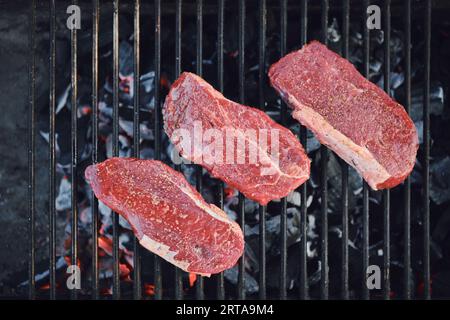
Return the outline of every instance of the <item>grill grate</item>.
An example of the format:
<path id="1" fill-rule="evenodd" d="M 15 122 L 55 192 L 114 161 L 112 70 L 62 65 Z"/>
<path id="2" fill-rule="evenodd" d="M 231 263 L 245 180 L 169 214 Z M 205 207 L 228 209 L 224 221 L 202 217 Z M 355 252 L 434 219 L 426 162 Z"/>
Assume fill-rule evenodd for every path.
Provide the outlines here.
<path id="1" fill-rule="evenodd" d="M 50 299 L 56 299 L 56 220 L 55 198 L 56 143 L 55 131 L 56 99 L 55 95 L 56 43 L 56 0 L 50 0 L 49 108 L 49 181 L 48 198 Z M 32 0 L 30 9 L 29 104 L 29 135 L 28 156 L 29 178 L 28 190 L 29 224 L 29 299 L 36 298 L 35 280 L 35 237 L 36 107 L 36 1 Z M 425 29 L 425 76 L 423 111 L 424 132 L 423 197 L 424 206 L 423 215 L 424 297 L 430 300 L 430 164 L 430 80 L 431 0 L 426 0 L 423 16 Z M 321 158 L 320 184 L 321 188 L 321 276 L 320 297 L 328 300 L 329 292 L 328 239 L 328 216 L 327 163 L 330 151 L 322 145 L 320 152 Z M 100 8 L 99 0 L 92 0 L 92 102 L 93 144 L 92 163 L 99 161 L 98 145 L 99 138 L 98 97 L 99 26 Z M 154 0 L 154 55 L 155 81 L 155 159 L 161 159 L 161 95 L 160 88 L 161 68 L 161 0 Z M 342 174 L 342 232 L 341 299 L 349 299 L 349 166 L 341 160 Z M 77 264 L 78 220 L 77 195 L 78 146 L 77 135 L 77 109 L 72 107 L 71 122 L 71 197 L 71 262 Z M 113 0 L 113 156 L 119 156 L 119 0 Z M 403 197 L 404 253 L 403 296 L 407 299 L 412 298 L 411 283 L 411 183 L 409 178 L 405 181 Z M 267 13 L 266 0 L 259 0 L 258 25 L 258 96 L 260 108 L 265 109 L 264 83 L 267 79 L 265 70 L 266 52 Z M 383 191 L 383 249 L 384 273 L 383 299 L 390 299 L 390 191 Z M 245 44 L 246 0 L 238 0 L 238 48 L 238 85 L 239 101 L 245 104 Z M 411 111 L 411 1 L 404 0 L 405 77 L 406 111 Z M 97 199 L 92 195 L 92 244 L 92 299 L 99 299 L 98 224 L 99 212 Z M 285 197 L 281 202 L 281 235 L 280 284 L 279 299 L 287 299 L 287 201 Z M 217 84 L 220 91 L 224 91 L 224 36 L 225 0 L 217 1 Z M 267 294 L 266 277 L 265 220 L 266 206 L 259 206 L 259 299 L 265 299 Z M 384 43 L 384 88 L 389 94 L 390 82 L 390 60 L 391 0 L 385 0 L 383 5 Z M 119 216 L 113 213 L 113 299 L 121 299 L 119 260 Z M 134 26 L 134 58 L 133 62 L 135 87 L 139 88 L 140 74 L 140 0 L 135 0 L 133 10 Z M 363 240 L 362 267 L 365 271 L 369 265 L 369 186 L 363 183 Z M 202 76 L 203 54 L 203 0 L 196 0 L 196 73 Z M 181 73 L 182 0 L 175 0 L 175 76 Z M 309 295 L 307 268 L 307 241 L 303 235 L 300 248 L 300 299 L 308 299 Z M 71 33 L 71 74 L 72 106 L 77 105 L 77 32 L 75 28 Z M 133 295 L 135 299 L 142 299 L 141 255 L 139 242 L 134 238 L 134 277 Z M 363 75 L 369 77 L 369 58 L 370 34 L 365 25 L 368 16 L 366 9 L 370 1 L 364 0 L 362 8 L 363 40 Z M 349 58 L 350 0 L 342 0 L 342 16 L 343 56 Z M 280 56 L 286 55 L 287 19 L 287 0 L 279 0 L 280 35 Z M 133 157 L 139 157 L 139 123 L 139 90 L 135 90 L 133 105 Z M 308 37 L 308 0 L 301 0 L 298 24 L 300 45 L 306 44 Z M 155 299 L 163 298 L 161 261 L 159 257 L 154 256 Z M 301 229 L 304 236 L 307 232 L 307 183 L 299 188 L 301 195 Z M 321 20 L 322 42 L 327 44 L 328 17 L 330 8 L 328 0 L 321 0 Z M 244 256 L 239 261 L 237 295 L 239 299 L 245 299 Z M 183 272 L 175 267 L 175 299 L 183 299 Z M 224 274 L 216 275 L 216 295 L 219 300 L 225 297 Z M 238 220 L 244 230 L 244 196 L 239 194 Z M 196 299 L 205 298 L 203 278 L 199 277 L 196 282 Z M 196 188 L 202 192 L 202 168 L 196 167 Z M 299 137 L 305 147 L 307 140 L 307 129 L 301 126 Z M 224 186 L 222 182 L 219 192 L 219 207 L 224 208 Z M 364 279 L 361 284 L 363 299 L 371 298 Z M 281 107 L 281 123 L 286 124 L 287 108 L 284 102 Z M 77 299 L 77 291 L 73 290 L 70 297 Z"/>

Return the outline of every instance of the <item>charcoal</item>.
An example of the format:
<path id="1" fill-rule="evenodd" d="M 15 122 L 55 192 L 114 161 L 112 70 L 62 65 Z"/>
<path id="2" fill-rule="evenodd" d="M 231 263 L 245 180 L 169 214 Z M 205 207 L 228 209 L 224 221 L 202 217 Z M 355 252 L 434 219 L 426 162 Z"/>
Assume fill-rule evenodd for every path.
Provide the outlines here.
<path id="1" fill-rule="evenodd" d="M 258 283 L 253 276 L 251 276 L 246 270 L 244 273 L 244 289 L 247 294 L 253 294 L 258 292 L 259 291 L 259 287 Z M 239 267 L 235 266 L 233 268 L 225 270 L 224 272 L 224 276 L 226 280 L 230 281 L 232 284 L 237 285 L 239 271 L 238 273 L 238 268 Z"/>
<path id="2" fill-rule="evenodd" d="M 437 273 L 432 276 L 433 286 L 432 284 L 433 292 L 433 298 L 448 298 L 450 295 L 450 272 L 447 267 L 447 270 L 443 270 Z"/>
<path id="3" fill-rule="evenodd" d="M 49 282 L 49 274 L 50 276 L 49 270 L 46 270 L 41 273 L 37 273 L 34 278 L 37 284 L 44 284 Z M 59 257 L 56 262 L 55 265 L 56 270 L 66 269 L 67 265 L 66 261 L 63 257 Z M 27 286 L 29 281 L 28 280 L 19 284 L 19 286 Z"/>
<path id="4" fill-rule="evenodd" d="M 446 211 L 441 214 L 435 227 L 432 232 L 432 238 L 436 240 L 437 242 L 442 243 L 450 236 L 450 209 L 447 209 Z"/>
<path id="5" fill-rule="evenodd" d="M 129 139 L 125 136 L 121 134 L 120 134 L 118 138 L 119 146 L 119 157 L 131 157 L 131 143 Z M 112 143 L 113 143 L 112 135 L 109 135 L 106 140 L 106 153 L 108 158 L 112 157 L 113 152 L 112 154 L 113 147 Z"/>
<path id="6" fill-rule="evenodd" d="M 154 159 L 155 157 L 154 149 L 153 148 L 145 147 L 140 149 L 140 158 L 145 159 Z"/>
<path id="7" fill-rule="evenodd" d="M 328 26 L 327 31 L 327 37 L 330 42 L 333 43 L 339 42 L 339 41 L 341 38 L 340 30 L 337 19 L 335 18 L 333 18 L 331 24 Z"/>
<path id="8" fill-rule="evenodd" d="M 140 94 L 141 100 L 140 98 L 141 107 L 149 110 L 154 109 L 155 102 L 154 98 L 155 80 L 155 73 L 154 71 L 150 71 L 140 76 Z"/>
<path id="9" fill-rule="evenodd" d="M 415 124 L 418 135 L 419 140 L 419 144 L 423 144 L 423 122 L 424 121 L 420 120 L 413 123 Z"/>
<path id="10" fill-rule="evenodd" d="M 444 93 L 442 85 L 436 82 L 432 82 L 430 89 L 430 104 L 429 108 L 431 115 L 440 116 L 443 114 L 444 108 Z M 413 86 L 411 94 L 411 107 L 410 116 L 414 122 L 423 120 L 423 96 L 424 84 L 419 84 L 414 86 Z"/>
<path id="11" fill-rule="evenodd" d="M 450 201 L 450 157 L 448 156 L 444 158 L 436 161 L 431 164 L 430 169 L 431 175 L 430 179 L 431 183 L 430 196 L 435 203 L 439 205 L 445 202 Z"/>
<path id="12" fill-rule="evenodd" d="M 70 91 L 71 89 L 71 85 L 68 85 L 61 95 L 59 97 L 57 100 L 56 114 L 57 113 L 59 113 L 61 109 L 65 107 L 67 105 Z"/>
<path id="13" fill-rule="evenodd" d="M 422 183 L 423 176 L 422 176 L 421 172 L 419 172 L 415 167 L 414 169 L 410 176 L 410 180 L 412 185 L 421 185 Z M 416 162 L 417 164 L 417 161 Z"/>
<path id="14" fill-rule="evenodd" d="M 300 192 L 296 191 L 292 191 L 286 198 L 287 202 L 299 207 L 300 205 L 301 207 L 301 196 Z"/>
<path id="15" fill-rule="evenodd" d="M 395 95 L 395 90 L 401 86 L 403 84 L 404 80 L 404 75 L 403 73 L 391 72 L 390 75 L 390 95 Z M 384 88 L 384 77 L 381 77 L 377 83 L 378 86 L 382 88 Z"/>
<path id="16" fill-rule="evenodd" d="M 307 152 L 310 153 L 319 149 L 320 148 L 320 144 L 316 137 L 311 134 L 310 136 L 308 133 L 307 148 Z"/>
<path id="17" fill-rule="evenodd" d="M 140 130 L 140 138 L 144 140 L 154 140 L 153 131 L 153 130 L 149 128 L 147 124 L 141 122 L 139 126 Z M 133 122 L 127 120 L 119 119 L 119 125 L 121 129 L 125 131 L 125 132 L 129 137 L 133 137 L 134 135 L 134 131 Z"/>
<path id="18" fill-rule="evenodd" d="M 342 210 L 342 171 L 344 162 L 342 160 L 338 160 L 334 154 L 335 153 L 330 153 L 330 155 L 327 168 L 328 172 L 329 198 L 329 207 L 333 212 L 340 213 Z M 362 188 L 362 179 L 353 168 L 348 168 L 348 182 L 349 190 L 357 190 Z M 348 202 L 349 210 L 353 210 L 356 204 L 357 199 L 357 195 L 349 195 Z"/>
<path id="19" fill-rule="evenodd" d="M 71 208 L 71 184 L 69 180 L 65 177 L 62 178 L 60 182 L 58 194 L 56 198 L 56 202 L 55 206 L 57 211 L 61 211 L 66 210 Z"/>
<path id="20" fill-rule="evenodd" d="M 271 255 L 278 255 L 280 252 L 279 244 L 280 238 L 280 223 L 281 219 L 280 215 L 276 215 L 266 220 L 266 247 Z M 287 243 L 288 247 L 293 244 L 299 241 L 301 237 L 300 228 L 300 213 L 298 209 L 293 207 L 287 209 Z M 245 231 L 246 237 L 259 236 L 259 224 L 252 227 L 246 226 Z"/>
<path id="21" fill-rule="evenodd" d="M 133 74 L 133 48 L 129 42 L 127 41 L 121 41 L 119 47 L 119 71 L 121 75 L 125 76 L 129 76 Z"/>
<path id="22" fill-rule="evenodd" d="M 244 210 L 245 214 L 251 217 L 256 210 L 257 210 L 258 206 L 259 205 L 255 202 L 250 200 L 246 200 L 244 206 Z"/>

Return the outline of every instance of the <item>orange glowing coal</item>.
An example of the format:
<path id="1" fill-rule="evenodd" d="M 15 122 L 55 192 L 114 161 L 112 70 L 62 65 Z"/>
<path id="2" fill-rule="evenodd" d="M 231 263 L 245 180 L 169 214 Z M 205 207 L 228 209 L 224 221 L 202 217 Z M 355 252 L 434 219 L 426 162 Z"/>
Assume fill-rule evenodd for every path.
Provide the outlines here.
<path id="1" fill-rule="evenodd" d="M 155 294 L 155 286 L 152 284 L 144 284 L 144 291 L 147 296 L 154 296 Z"/>
<path id="2" fill-rule="evenodd" d="M 100 236 L 98 239 L 98 243 L 99 247 L 105 251 L 105 253 L 106 253 L 111 256 L 113 251 L 113 246 L 112 239 L 109 238 L 105 236 Z"/>
<path id="3" fill-rule="evenodd" d="M 189 273 L 189 283 L 190 287 L 193 287 L 196 281 L 197 277 L 197 275 L 193 273 Z"/>

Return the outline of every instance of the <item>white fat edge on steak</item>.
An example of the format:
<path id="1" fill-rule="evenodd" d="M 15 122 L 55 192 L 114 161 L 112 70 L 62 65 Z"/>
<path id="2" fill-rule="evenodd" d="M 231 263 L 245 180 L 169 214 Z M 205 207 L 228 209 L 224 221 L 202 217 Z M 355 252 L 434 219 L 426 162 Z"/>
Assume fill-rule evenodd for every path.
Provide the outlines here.
<path id="1" fill-rule="evenodd" d="M 169 246 L 165 244 L 152 239 L 144 234 L 143 234 L 139 242 L 145 248 L 153 252 L 174 265 L 185 271 L 208 277 L 212 274 L 208 273 L 202 273 L 190 270 L 189 269 L 191 262 L 189 261 L 175 259 L 179 251 L 172 251 Z M 175 187 L 179 188 L 181 192 L 189 197 L 194 203 L 198 207 L 214 218 L 229 225 L 231 230 L 235 233 L 241 233 L 239 226 L 225 216 L 223 216 L 219 213 L 214 211 L 215 207 L 219 212 L 219 208 L 204 203 L 193 194 L 189 187 L 179 184 L 171 178 L 169 174 L 165 173 L 168 181 L 172 183 Z"/>
<path id="2" fill-rule="evenodd" d="M 331 125 L 318 113 L 308 106 L 301 103 L 295 97 L 281 90 L 284 99 L 290 104 L 295 107 L 293 111 L 292 116 L 299 121 L 305 126 L 311 129 L 318 138 L 324 142 L 324 144 L 331 148 L 346 162 L 354 166 L 357 171 L 361 174 L 373 190 L 378 190 L 377 185 L 387 180 L 392 177 L 383 166 L 378 162 L 367 148 L 358 145 Z"/>
<path id="3" fill-rule="evenodd" d="M 180 260 L 175 259 L 175 256 L 179 253 L 176 251 L 171 251 L 169 246 L 154 240 L 145 235 L 143 235 L 139 242 L 143 247 L 152 252 L 158 255 L 167 261 L 187 272 L 195 273 L 204 276 L 208 277 L 212 274 L 195 272 L 188 270 L 191 262 Z"/>
<path id="4" fill-rule="evenodd" d="M 188 92 L 192 92 L 193 80 L 197 86 L 203 87 L 215 98 L 218 108 L 222 110 L 221 114 L 225 116 L 230 123 L 232 122 L 223 106 L 217 100 L 223 100 L 229 103 L 237 104 L 223 96 L 223 94 L 216 90 L 207 82 L 197 75 L 189 72 L 188 74 L 180 85 L 181 86 L 171 90 L 171 100 L 174 101 L 178 99 L 180 95 L 178 91 L 182 88 Z M 274 168 L 279 177 L 275 182 L 271 183 L 260 184 L 256 186 L 267 185 L 276 185 L 283 176 L 289 179 L 302 180 L 309 178 L 309 175 L 290 175 L 282 171 L 269 154 L 268 154 L 266 149 L 265 152 L 258 153 L 263 155 L 265 159 L 261 163 L 270 165 L 268 167 Z M 242 131 L 238 131 L 239 136 L 244 136 L 246 141 L 257 149 L 261 149 L 256 141 L 247 138 L 247 137 Z M 181 155 L 189 160 L 199 163 L 202 163 L 202 159 L 197 159 L 191 155 L 186 155 L 183 151 Z M 197 145 L 193 148 L 199 148 L 202 150 L 203 145 Z M 298 165 L 298 173 L 301 173 L 301 167 Z M 224 126 L 223 130 L 227 130 L 229 127 Z M 237 141 L 241 141 L 240 137 Z M 231 129 L 235 129 L 232 126 Z"/>
<path id="5" fill-rule="evenodd" d="M 213 208 L 215 208 L 220 211 L 221 210 L 213 205 L 206 204 L 200 199 L 193 194 L 190 186 L 186 186 L 178 184 L 177 182 L 171 179 L 170 175 L 166 175 L 167 180 L 171 182 L 175 186 L 180 189 L 181 192 L 189 197 L 194 203 L 198 207 L 204 210 L 208 214 L 212 217 L 216 219 L 229 225 L 234 229 L 237 227 L 239 229 L 238 225 L 227 217 L 225 213 L 222 214 L 215 212 Z"/>

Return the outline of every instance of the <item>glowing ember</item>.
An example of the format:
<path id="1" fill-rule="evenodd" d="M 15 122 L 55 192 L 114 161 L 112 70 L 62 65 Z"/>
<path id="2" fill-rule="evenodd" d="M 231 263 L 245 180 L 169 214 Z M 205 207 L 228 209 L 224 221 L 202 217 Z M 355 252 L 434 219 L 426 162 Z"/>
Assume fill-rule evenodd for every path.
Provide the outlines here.
<path id="1" fill-rule="evenodd" d="M 131 273 L 131 268 L 129 267 L 125 264 L 120 263 L 119 266 L 121 280 L 122 279 L 126 281 L 131 281 L 130 275 Z"/>
<path id="2" fill-rule="evenodd" d="M 195 283 L 197 278 L 197 275 L 193 273 L 189 273 L 189 284 L 191 288 Z"/>
<path id="3" fill-rule="evenodd" d="M 112 254 L 112 240 L 109 238 L 105 236 L 102 236 L 98 238 L 98 243 L 100 248 L 104 250 L 107 254 L 111 256 Z"/>
<path id="4" fill-rule="evenodd" d="M 152 284 L 144 284 L 144 290 L 145 294 L 149 296 L 153 296 L 155 293 L 155 286 Z"/>

